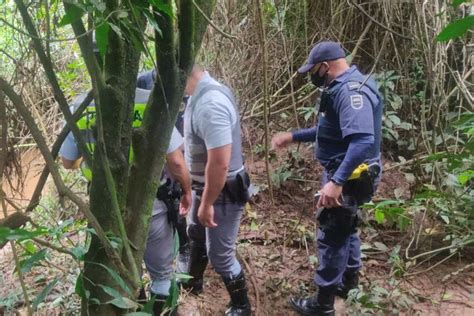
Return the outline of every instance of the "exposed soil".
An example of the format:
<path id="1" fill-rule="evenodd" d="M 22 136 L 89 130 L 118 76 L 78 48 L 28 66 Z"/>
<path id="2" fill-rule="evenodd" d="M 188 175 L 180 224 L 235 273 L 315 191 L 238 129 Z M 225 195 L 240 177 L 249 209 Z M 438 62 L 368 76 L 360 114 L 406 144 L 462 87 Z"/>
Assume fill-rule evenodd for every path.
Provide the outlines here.
<path id="1" fill-rule="evenodd" d="M 319 167 L 314 164 L 301 165 L 299 159 L 292 159 L 293 180 L 288 180 L 274 193 L 275 205 L 272 204 L 267 191 L 261 192 L 246 211 L 240 233 L 237 249 L 238 255 L 246 273 L 253 313 L 257 315 L 294 315 L 287 302 L 292 295 L 308 295 L 314 291 L 312 280 L 317 262 L 314 240 L 315 223 L 311 198 L 313 191 L 318 188 Z M 421 315 L 474 315 L 474 273 L 472 269 L 460 270 L 472 261 L 458 257 L 426 272 L 411 277 L 399 278 L 392 277 L 393 264 L 388 261 L 390 253 L 395 245 L 406 242 L 401 238 L 407 234 L 386 230 L 377 231 L 371 226 L 361 228 L 361 235 L 366 247 L 361 282 L 365 292 L 370 294 L 374 286 L 380 286 L 390 292 L 400 288 L 400 295 L 393 295 L 393 301 L 380 314 Z M 34 296 L 50 281 L 57 277 L 62 280 L 51 293 L 38 314 L 77 314 L 79 306 L 78 299 L 73 293 L 77 265 L 66 255 L 55 253 L 49 259 L 49 265 L 33 269 L 27 276 L 27 284 Z M 183 292 L 180 298 L 179 315 L 222 315 L 229 299 L 221 279 L 211 268 L 207 267 L 204 293 L 197 297 Z M 19 301 L 16 305 L 21 310 L 22 298 L 17 275 L 13 273 L 14 267 L 10 246 L 6 246 L 0 253 L 0 300 L 15 296 Z M 393 198 L 397 193 L 407 197 L 409 187 L 401 173 L 394 169 L 384 174 L 378 197 Z M 247 161 L 255 183 L 265 183 L 263 162 Z M 337 315 L 362 314 L 355 306 L 338 298 L 336 306 Z M 428 269 L 443 257 L 434 259 L 406 272 L 411 273 Z M 311 150 L 302 148 L 301 152 L 302 160 L 307 161 L 311 158 Z M 399 301 L 406 298 L 410 300 L 408 307 L 397 310 Z M 381 242 L 388 248 L 381 251 L 370 247 L 375 242 Z M 272 165 L 277 166 L 288 157 L 282 154 Z M 24 194 L 29 197 L 31 191 Z"/>
<path id="2" fill-rule="evenodd" d="M 5 194 L 8 199 L 7 208 L 8 213 L 15 211 L 15 207 L 23 208 L 27 206 L 32 195 L 35 189 L 40 175 L 43 169 L 45 164 L 41 154 L 38 150 L 34 149 L 33 150 L 29 150 L 24 153 L 18 163 L 18 168 L 12 168 L 8 178 L 4 179 L 4 182 L 2 188 Z M 3 211 L 0 211 L 0 219 L 4 217 Z M 19 172 L 16 170 L 22 170 Z"/>

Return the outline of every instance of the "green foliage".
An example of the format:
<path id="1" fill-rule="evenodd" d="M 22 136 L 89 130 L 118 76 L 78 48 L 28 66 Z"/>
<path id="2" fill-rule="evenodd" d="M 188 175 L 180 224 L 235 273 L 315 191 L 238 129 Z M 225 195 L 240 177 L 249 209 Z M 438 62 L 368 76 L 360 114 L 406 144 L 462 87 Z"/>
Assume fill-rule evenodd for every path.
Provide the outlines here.
<path id="1" fill-rule="evenodd" d="M 417 128 L 410 123 L 402 120 L 400 114 L 403 104 L 402 99 L 396 92 L 396 83 L 402 76 L 396 75 L 394 71 L 386 71 L 373 75 L 383 96 L 384 102 L 384 109 L 385 113 L 383 121 L 382 132 L 382 136 L 387 140 L 396 144 L 400 147 L 407 147 L 414 150 L 413 144 L 409 143 L 404 136 L 407 132 Z"/>
<path id="2" fill-rule="evenodd" d="M 29 272 L 33 267 L 37 265 L 42 261 L 46 259 L 47 252 L 46 248 L 41 250 L 31 255 L 27 255 L 27 258 L 20 261 L 20 267 L 21 271 L 23 274 Z"/>
<path id="3" fill-rule="evenodd" d="M 411 222 L 410 217 L 405 214 L 406 209 L 403 206 L 403 201 L 397 200 L 385 200 L 375 205 L 373 209 L 374 214 L 374 218 L 378 224 L 384 224 L 390 227 L 396 225 L 397 228 L 402 231 L 405 231 Z M 373 206 L 368 204 L 366 207 L 370 208 Z"/>
<path id="4" fill-rule="evenodd" d="M 272 172 L 271 176 L 272 182 L 275 187 L 280 188 L 282 184 L 288 180 L 293 174 L 293 173 L 290 169 L 290 165 L 285 162 L 279 166 Z"/>
<path id="5" fill-rule="evenodd" d="M 474 27 L 474 14 L 461 19 L 453 21 L 444 28 L 438 35 L 436 39 L 441 42 L 456 38 L 461 36 L 465 34 L 466 32 Z"/>
<path id="6" fill-rule="evenodd" d="M 366 291 L 361 284 L 358 289 L 354 289 L 349 292 L 347 302 L 351 304 L 346 304 L 348 314 L 367 315 L 375 315 L 398 314 L 402 310 L 407 310 L 414 302 L 404 293 L 399 288 L 395 288 L 391 291 L 389 291 L 383 287 L 375 284 L 370 284 L 368 289 Z"/>
<path id="7" fill-rule="evenodd" d="M 39 305 L 43 302 L 48 295 L 54 288 L 57 283 L 58 283 L 59 279 L 58 280 L 57 278 L 52 281 L 39 293 L 35 299 L 32 304 L 32 309 L 35 310 L 37 309 Z"/>
<path id="8" fill-rule="evenodd" d="M 313 106 L 309 106 L 311 107 L 299 107 L 297 110 L 299 114 L 303 116 L 304 120 L 307 122 L 315 116 L 313 115 L 317 115 L 317 111 L 315 107 Z"/>
<path id="9" fill-rule="evenodd" d="M 11 229 L 7 227 L 1 226 L 0 229 L 0 244 L 5 242 L 14 240 L 19 241 L 26 240 L 43 235 L 45 235 L 48 233 L 48 229 L 44 227 L 35 229 L 30 231 L 25 229 L 20 228 L 16 229 Z"/>

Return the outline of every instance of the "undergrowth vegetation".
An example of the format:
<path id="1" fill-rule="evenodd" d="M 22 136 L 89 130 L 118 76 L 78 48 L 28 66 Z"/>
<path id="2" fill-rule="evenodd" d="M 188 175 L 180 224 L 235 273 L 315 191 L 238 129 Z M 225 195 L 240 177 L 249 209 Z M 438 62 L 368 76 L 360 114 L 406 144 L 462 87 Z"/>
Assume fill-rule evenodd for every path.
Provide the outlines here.
<path id="1" fill-rule="evenodd" d="M 262 1 L 268 57 L 263 56 L 257 30 L 258 20 L 254 1 L 219 0 L 198 60 L 217 77 L 233 87 L 239 99 L 247 161 L 253 165 L 268 159 L 269 168 L 255 168 L 252 177 L 261 202 L 268 209 L 277 208 L 281 199 L 300 197 L 309 199 L 313 190 L 318 188 L 318 170 L 308 154 L 314 148 L 301 145 L 290 149 L 285 157 L 278 158 L 272 151 L 266 156 L 265 131 L 275 132 L 314 126 L 317 114 L 314 104 L 320 94 L 303 78 L 296 77 L 295 71 L 304 61 L 312 44 L 320 40 L 329 39 L 342 42 L 352 62 L 376 79 L 384 99 L 383 138 L 384 172 L 389 178 L 395 172 L 400 179 L 384 178 L 383 182 L 404 184 L 379 193 L 374 201 L 364 206 L 362 234 L 371 238 L 361 246 L 365 256 L 383 254 L 390 270 L 387 284 L 367 281 L 351 292 L 346 304 L 349 313 L 366 314 L 396 314 L 410 309 L 417 296 L 398 286 L 404 278 L 428 272 L 457 258 L 463 265 L 445 277 L 473 269 L 471 262 L 474 240 L 474 85 L 473 32 L 474 6 L 468 1 L 346 1 L 272 0 Z M 17 199 L 2 192 L 15 193 L 23 190 L 28 172 L 20 162 L 25 150 L 36 146 L 22 117 L 8 101 L 1 121 L 2 135 L 8 135 L 8 142 L 2 139 L 0 166 L 3 175 L 1 199 L 4 217 L 13 210 L 30 216 L 21 228 L 0 227 L 0 246 L 9 243 L 16 251 L 14 260 L 0 262 L 5 273 L 20 281 L 20 286 L 0 291 L 0 314 L 29 304 L 29 310 L 75 312 L 80 310 L 79 298 L 90 295 L 84 287 L 84 257 L 94 231 L 71 201 L 57 194 L 52 184 L 33 211 L 28 205 L 30 195 Z M 45 76 L 13 1 L 0 0 L 0 75 L 21 95 L 50 146 L 62 128 L 63 120 Z M 28 9 L 43 37 L 48 37 L 47 53 L 52 60 L 61 88 L 70 100 L 89 88 L 86 65 L 76 43 L 67 39 L 75 36 L 70 29 L 57 24 L 65 14 L 59 1 L 30 1 Z M 305 226 L 299 213 L 299 220 L 291 219 L 288 224 L 291 240 L 306 250 L 309 264 L 317 266 L 317 257 L 308 251 L 314 241 L 313 226 Z M 139 305 L 122 294 L 130 291 L 123 278 L 107 266 L 102 266 L 103 274 L 109 274 L 121 291 L 103 285 L 103 291 L 108 294 L 113 305 L 125 309 L 136 309 Z M 61 176 L 67 186 L 84 199 L 88 198 L 87 185 L 82 175 L 61 171 Z M 263 225 L 254 209 L 249 208 L 246 213 L 250 231 L 258 232 Z M 147 56 L 142 57 L 141 70 L 153 68 L 154 45 L 150 45 Z M 308 291 L 307 284 L 292 285 L 281 281 L 278 285 L 285 294 L 295 290 Z M 121 249 L 122 239 L 107 231 L 112 247 Z M 263 64 L 267 66 L 268 90 L 262 88 Z M 283 248 L 294 246 L 288 236 L 281 236 Z M 7 283 L 7 277 L 1 277 L 0 288 Z M 178 296 L 176 287 L 172 298 L 175 304 Z M 396 235 L 386 243 L 382 237 Z M 250 248 L 245 240 L 238 247 Z M 276 255 L 269 260 L 276 262 L 282 258 Z"/>

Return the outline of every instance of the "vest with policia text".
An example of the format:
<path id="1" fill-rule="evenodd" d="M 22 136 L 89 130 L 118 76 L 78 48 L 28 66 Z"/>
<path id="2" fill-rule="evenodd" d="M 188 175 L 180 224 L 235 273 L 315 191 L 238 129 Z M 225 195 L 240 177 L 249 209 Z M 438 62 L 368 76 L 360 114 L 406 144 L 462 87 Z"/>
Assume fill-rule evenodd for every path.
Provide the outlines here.
<path id="1" fill-rule="evenodd" d="M 94 134 L 96 119 L 96 109 L 94 103 L 91 103 L 86 109 L 79 120 L 76 123 L 83 136 L 86 146 L 91 154 L 93 154 L 95 149 L 95 142 Z M 133 128 L 137 128 L 141 126 L 144 112 L 148 99 L 150 91 L 137 88 L 135 92 L 135 101 L 133 118 L 133 122 L 132 124 Z M 81 165 L 81 171 L 86 179 L 90 181 L 92 180 L 92 169 L 83 162 Z M 130 148 L 129 160 L 132 161 L 133 157 L 133 152 Z"/>
<path id="2" fill-rule="evenodd" d="M 204 176 L 207 162 L 207 149 L 204 140 L 196 134 L 195 126 L 193 123 L 193 113 L 200 98 L 209 91 L 218 91 L 230 100 L 234 107 L 237 119 L 235 126 L 232 129 L 231 157 L 229 167 L 229 174 L 230 174 L 241 169 L 243 165 L 243 161 L 241 143 L 241 131 L 239 115 L 236 102 L 232 92 L 225 86 L 213 84 L 206 84 L 197 93 L 191 97 L 191 101 L 186 110 L 184 119 L 185 141 L 185 152 L 189 169 L 191 175 L 201 178 Z M 205 106 L 205 104 L 201 104 L 198 106 Z"/>

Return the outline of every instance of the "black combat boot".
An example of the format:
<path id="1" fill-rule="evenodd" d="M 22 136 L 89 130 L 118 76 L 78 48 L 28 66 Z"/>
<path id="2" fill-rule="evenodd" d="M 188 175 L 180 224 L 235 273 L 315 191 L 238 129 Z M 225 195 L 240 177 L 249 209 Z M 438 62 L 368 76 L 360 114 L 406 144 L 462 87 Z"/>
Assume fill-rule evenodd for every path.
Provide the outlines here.
<path id="1" fill-rule="evenodd" d="M 223 280 L 230 296 L 231 300 L 229 307 L 226 311 L 224 315 L 231 316 L 251 316 L 251 309 L 250 302 L 247 295 L 247 290 L 245 278 L 243 269 L 240 274 L 236 277 L 232 279 L 223 277 Z"/>
<path id="2" fill-rule="evenodd" d="M 153 307 L 153 315 L 156 316 L 161 316 L 159 315 L 168 316 L 177 316 L 178 314 L 178 309 L 177 305 L 173 310 L 168 309 L 170 308 L 165 307 L 168 296 L 153 294 L 155 298 L 155 301 Z"/>
<path id="3" fill-rule="evenodd" d="M 349 291 L 358 287 L 359 281 L 359 276 L 357 272 L 356 273 L 346 274 L 343 275 L 343 279 L 341 283 L 337 286 L 336 292 L 336 296 L 338 296 L 344 299 L 347 299 L 348 293 Z"/>
<path id="4" fill-rule="evenodd" d="M 203 290 L 203 275 L 208 263 L 208 259 L 206 251 L 206 247 L 204 243 L 198 243 L 194 241 L 190 241 L 190 255 L 189 270 L 189 274 L 192 278 L 187 282 L 182 285 L 184 289 L 188 290 L 195 295 L 199 295 Z"/>
<path id="5" fill-rule="evenodd" d="M 318 292 L 314 296 L 306 298 L 296 297 L 291 298 L 289 302 L 293 309 L 297 311 L 300 315 L 323 316 L 334 316 L 335 314 L 334 304 L 335 298 L 335 292 L 336 288 L 333 286 L 328 287 L 319 287 Z"/>

